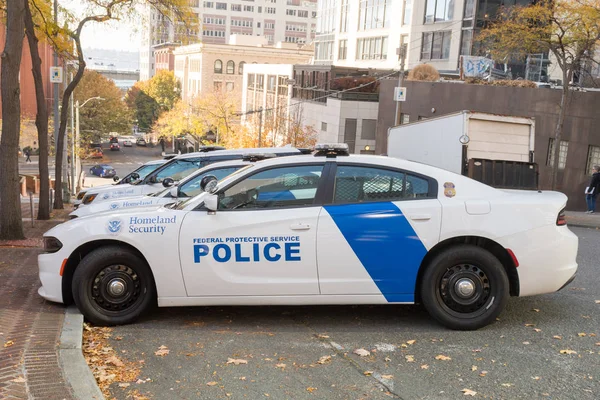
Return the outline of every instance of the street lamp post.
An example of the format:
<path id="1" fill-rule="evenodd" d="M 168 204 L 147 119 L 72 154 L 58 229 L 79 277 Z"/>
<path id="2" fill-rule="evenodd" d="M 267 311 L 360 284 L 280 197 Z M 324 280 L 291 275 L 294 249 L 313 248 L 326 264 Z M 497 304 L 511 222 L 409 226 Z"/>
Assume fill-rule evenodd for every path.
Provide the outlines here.
<path id="1" fill-rule="evenodd" d="M 73 192 L 75 192 L 76 186 L 76 182 L 74 170 L 73 166 L 77 161 L 78 158 L 76 153 L 76 149 L 79 144 L 80 128 L 80 115 L 79 110 L 87 103 L 92 100 L 106 100 L 101 97 L 92 97 L 85 101 L 80 105 L 78 99 L 75 103 L 75 137 L 73 138 L 72 155 L 72 182 Z"/>

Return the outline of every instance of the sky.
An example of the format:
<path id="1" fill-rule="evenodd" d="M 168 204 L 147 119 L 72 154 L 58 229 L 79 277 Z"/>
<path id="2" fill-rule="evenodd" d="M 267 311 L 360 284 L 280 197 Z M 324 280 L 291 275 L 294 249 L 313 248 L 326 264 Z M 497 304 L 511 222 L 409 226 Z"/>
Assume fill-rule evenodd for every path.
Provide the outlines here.
<path id="1" fill-rule="evenodd" d="M 136 18 L 140 23 L 113 21 L 102 23 L 90 22 L 85 25 L 82 32 L 81 39 L 83 48 L 94 48 L 133 51 L 139 51 L 140 43 L 140 37 L 139 28 L 141 28 L 141 20 Z M 84 3 L 79 0 L 59 0 L 61 6 L 66 8 L 75 14 L 83 15 L 85 12 Z"/>

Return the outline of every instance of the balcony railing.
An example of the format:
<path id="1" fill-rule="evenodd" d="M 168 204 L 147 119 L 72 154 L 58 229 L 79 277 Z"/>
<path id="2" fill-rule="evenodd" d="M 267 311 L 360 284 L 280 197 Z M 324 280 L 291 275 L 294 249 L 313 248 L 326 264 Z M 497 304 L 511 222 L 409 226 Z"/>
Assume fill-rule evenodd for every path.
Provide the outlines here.
<path id="1" fill-rule="evenodd" d="M 322 103 L 326 103 L 328 98 L 333 98 L 346 101 L 354 101 L 377 102 L 379 101 L 379 94 L 377 93 L 351 92 L 353 91 L 343 92 L 330 90 L 298 88 L 296 86 L 293 90 L 293 98 L 318 102 Z"/>

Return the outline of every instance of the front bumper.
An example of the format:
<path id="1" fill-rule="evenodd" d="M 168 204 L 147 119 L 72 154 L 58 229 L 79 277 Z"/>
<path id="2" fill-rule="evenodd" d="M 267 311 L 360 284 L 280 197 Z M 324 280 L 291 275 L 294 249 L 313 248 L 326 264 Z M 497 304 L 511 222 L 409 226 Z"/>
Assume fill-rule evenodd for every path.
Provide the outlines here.
<path id="1" fill-rule="evenodd" d="M 60 274 L 60 269 L 65 258 L 59 250 L 57 253 L 45 253 L 38 255 L 39 278 L 42 284 L 38 291 L 38 294 L 47 300 L 54 302 L 63 303 L 62 286 L 62 277 Z"/>

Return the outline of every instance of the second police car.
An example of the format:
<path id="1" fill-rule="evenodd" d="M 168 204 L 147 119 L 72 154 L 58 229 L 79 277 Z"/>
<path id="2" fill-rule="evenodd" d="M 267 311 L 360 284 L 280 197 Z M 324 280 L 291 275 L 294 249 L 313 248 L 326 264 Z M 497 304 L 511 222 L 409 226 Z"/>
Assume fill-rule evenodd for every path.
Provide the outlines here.
<path id="1" fill-rule="evenodd" d="M 105 201 L 95 202 L 84 207 L 80 207 L 69 214 L 70 218 L 83 217 L 101 212 L 131 208 L 136 207 L 142 207 L 167 204 L 172 203 L 178 200 L 196 196 L 202 192 L 201 186 L 201 182 L 204 177 L 208 175 L 214 176 L 218 180 L 223 178 L 254 162 L 275 157 L 275 154 L 264 154 L 256 153 L 244 155 L 242 159 L 214 163 L 204 167 L 189 175 L 180 181 L 175 183 L 172 179 L 164 179 L 163 184 L 166 189 L 152 194 L 113 199 L 113 201 Z"/>
<path id="2" fill-rule="evenodd" d="M 205 193 L 171 205 L 116 211 L 75 219 L 53 228 L 44 235 L 45 253 L 39 256 L 40 295 L 48 300 L 65 303 L 73 301 L 90 322 L 109 325 L 132 322 L 152 306 L 348 304 L 399 304 L 422 303 L 436 320 L 453 329 L 476 329 L 495 321 L 511 296 L 527 296 L 558 291 L 575 277 L 578 238 L 567 228 L 563 213 L 567 196 L 556 192 L 526 192 L 497 190 L 463 176 L 429 166 L 388 157 L 348 154 L 342 146 L 320 146 L 314 156 L 287 157 L 261 161 L 219 182 L 208 176 L 201 182 Z"/>

